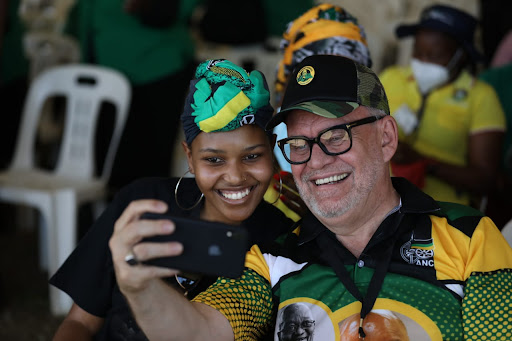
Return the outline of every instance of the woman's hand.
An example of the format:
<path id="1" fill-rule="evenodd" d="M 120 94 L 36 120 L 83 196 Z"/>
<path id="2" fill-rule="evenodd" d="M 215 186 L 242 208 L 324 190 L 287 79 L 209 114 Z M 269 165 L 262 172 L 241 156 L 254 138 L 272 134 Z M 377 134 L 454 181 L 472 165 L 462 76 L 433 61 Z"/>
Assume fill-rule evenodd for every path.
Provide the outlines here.
<path id="1" fill-rule="evenodd" d="M 159 243 L 139 243 L 143 238 L 156 235 L 170 234 L 174 232 L 175 226 L 173 222 L 168 220 L 139 220 L 140 216 L 146 212 L 163 213 L 167 211 L 167 206 L 164 202 L 156 200 L 137 200 L 129 204 L 114 225 L 114 232 L 109 242 L 109 246 L 111 251 L 117 280 L 120 290 L 125 294 L 138 292 L 148 288 L 152 280 L 175 275 L 178 270 L 140 264 L 140 262 L 159 257 L 180 255 L 183 250 L 183 245 L 177 242 Z M 130 254 L 134 256 L 134 265 L 127 264 L 126 256 Z"/>

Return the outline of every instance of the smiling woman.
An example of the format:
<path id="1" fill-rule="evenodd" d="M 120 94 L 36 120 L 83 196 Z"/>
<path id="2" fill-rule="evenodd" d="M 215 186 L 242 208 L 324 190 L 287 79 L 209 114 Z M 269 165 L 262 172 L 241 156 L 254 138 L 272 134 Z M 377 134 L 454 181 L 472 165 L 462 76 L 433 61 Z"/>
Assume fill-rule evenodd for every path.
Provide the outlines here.
<path id="1" fill-rule="evenodd" d="M 260 72 L 254 71 L 249 74 L 242 68 L 226 60 L 209 60 L 197 66 L 195 79 L 191 81 L 182 116 L 185 140 L 182 144 L 186 154 L 190 172 L 195 178 L 139 180 L 124 188 L 94 225 L 65 263 L 51 279 L 52 284 L 69 294 L 75 300 L 72 308 L 57 332 L 55 340 L 65 339 L 66 335 L 85 335 L 96 340 L 146 340 L 145 336 L 136 323 L 122 292 L 147 285 L 165 276 L 168 284 L 186 289 L 185 294 L 189 299 L 215 281 L 200 275 L 177 276 L 178 271 L 164 268 L 146 266 L 138 263 L 152 258 L 179 255 L 184 246 L 168 243 L 163 247 L 140 242 L 144 237 L 172 233 L 174 224 L 166 220 L 142 220 L 138 218 L 145 212 L 166 213 L 172 216 L 194 218 L 242 226 L 248 230 L 250 236 L 249 245 L 273 240 L 290 228 L 293 222 L 276 208 L 262 200 L 273 174 L 273 159 L 271 137 L 264 129 L 273 112 L 265 79 Z"/>

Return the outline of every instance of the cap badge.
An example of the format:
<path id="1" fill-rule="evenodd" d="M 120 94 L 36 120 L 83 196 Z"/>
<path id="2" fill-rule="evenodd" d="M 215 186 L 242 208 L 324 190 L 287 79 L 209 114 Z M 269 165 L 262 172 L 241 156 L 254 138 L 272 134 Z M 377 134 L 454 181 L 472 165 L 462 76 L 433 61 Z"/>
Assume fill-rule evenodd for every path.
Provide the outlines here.
<path id="1" fill-rule="evenodd" d="M 298 73 L 296 78 L 299 85 L 306 85 L 310 83 L 313 79 L 315 75 L 315 71 L 313 67 L 311 66 L 304 66 Z"/>

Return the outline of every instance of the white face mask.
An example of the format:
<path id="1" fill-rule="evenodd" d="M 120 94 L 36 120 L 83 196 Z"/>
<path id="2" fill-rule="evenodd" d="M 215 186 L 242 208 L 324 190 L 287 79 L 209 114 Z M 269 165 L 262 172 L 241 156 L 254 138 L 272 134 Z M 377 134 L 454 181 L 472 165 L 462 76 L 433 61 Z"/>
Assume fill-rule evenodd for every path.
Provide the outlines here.
<path id="1" fill-rule="evenodd" d="M 455 53 L 446 67 L 438 64 L 423 62 L 417 59 L 413 58 L 411 62 L 411 66 L 413 73 L 418 85 L 419 89 L 422 94 L 427 94 L 433 89 L 447 82 L 450 77 L 450 73 L 462 55 L 462 49 L 458 49 Z"/>
<path id="2" fill-rule="evenodd" d="M 419 89 L 422 94 L 426 94 L 431 91 L 431 90 L 448 81 L 449 77 L 449 70 L 445 67 L 437 64 L 431 63 L 423 62 L 417 59 L 413 58 L 411 62 L 411 67 Z"/>

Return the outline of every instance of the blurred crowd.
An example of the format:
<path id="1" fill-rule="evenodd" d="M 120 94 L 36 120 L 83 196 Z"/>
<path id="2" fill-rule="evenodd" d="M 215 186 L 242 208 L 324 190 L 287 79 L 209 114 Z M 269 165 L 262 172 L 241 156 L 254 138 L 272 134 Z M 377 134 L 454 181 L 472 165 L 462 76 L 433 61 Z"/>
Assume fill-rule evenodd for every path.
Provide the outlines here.
<path id="1" fill-rule="evenodd" d="M 8 0 L 0 4 L 0 97 L 5 114 L 1 137 L 1 168 L 7 167 L 12 157 L 25 94 L 31 80 L 46 68 L 59 64 L 79 62 L 97 64 L 117 69 L 127 76 L 132 86 L 130 113 L 116 157 L 109 184 L 113 192 L 138 178 L 149 176 L 168 176 L 172 173 L 174 146 L 179 136 L 179 117 L 190 77 L 198 61 L 198 46 L 221 46 L 220 51 L 234 50 L 244 46 L 256 46 L 279 57 L 276 64 L 264 69 L 277 71 L 265 74 L 274 92 L 274 106 L 279 108 L 279 97 L 296 60 L 313 53 L 326 54 L 343 54 L 342 49 L 350 49 L 368 66 L 373 64 L 382 75 L 394 115 L 401 127 L 401 146 L 392 166 L 396 175 L 412 174 L 425 191 L 439 200 L 454 201 L 473 206 L 488 213 L 501 228 L 511 217 L 511 200 L 507 197 L 512 173 L 510 86 L 506 80 L 511 68 L 512 40 L 509 32 L 512 25 L 503 17 L 511 5 L 505 1 L 475 1 L 477 11 L 474 22 L 461 16 L 461 32 L 443 32 L 449 38 L 443 47 L 429 37 L 417 37 L 415 30 L 397 31 L 394 39 L 411 36 L 414 46 L 405 66 L 394 43 L 387 53 L 369 51 L 378 38 L 362 28 L 376 26 L 370 19 L 371 15 L 358 17 L 360 27 L 349 46 L 332 38 L 344 34 L 345 28 L 337 26 L 317 27 L 293 21 L 318 2 L 311 0 L 273 2 L 269 0 L 239 2 L 230 0 L 215 1 L 203 0 L 172 1 L 144 0 L 108 1 L 72 0 Z M 449 63 L 449 83 L 457 84 L 443 100 L 428 89 L 408 97 L 399 83 L 414 74 L 431 72 L 416 63 L 409 70 L 409 61 L 428 62 L 429 46 L 433 41 Z M 445 119 L 453 108 L 439 110 L 432 108 L 443 101 L 458 100 L 462 106 L 475 101 L 461 78 L 471 87 L 474 82 L 490 84 L 498 100 L 492 103 L 480 101 L 472 110 L 480 111 L 478 115 L 468 114 L 465 122 Z M 53 152 L 44 149 L 47 133 L 41 130 L 39 140 L 43 151 L 42 166 L 51 167 Z M 351 8 L 356 2 L 338 3 L 354 13 L 362 13 L 360 8 Z M 249 71 L 257 65 L 249 59 L 243 66 Z M 101 125 L 98 144 L 100 150 L 103 143 Z M 480 98 L 489 98 L 484 90 L 478 90 Z M 49 117 L 48 130 L 57 118 Z M 453 132 L 453 125 L 458 125 L 459 131 Z M 434 109 L 439 117 L 431 117 Z M 431 41 L 424 44 L 419 39 Z"/>

